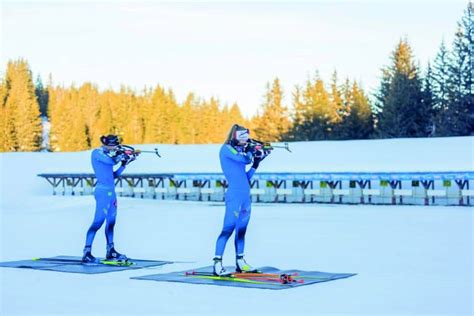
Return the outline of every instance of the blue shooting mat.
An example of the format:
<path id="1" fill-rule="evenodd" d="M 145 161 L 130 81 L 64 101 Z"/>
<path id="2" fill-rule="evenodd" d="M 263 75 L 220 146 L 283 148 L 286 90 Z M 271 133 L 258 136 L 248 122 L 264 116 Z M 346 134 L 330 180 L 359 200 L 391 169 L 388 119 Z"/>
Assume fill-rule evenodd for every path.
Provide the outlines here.
<path id="1" fill-rule="evenodd" d="M 270 281 L 264 281 L 264 278 L 255 278 L 243 280 L 242 279 L 226 277 L 215 277 L 210 275 L 212 271 L 212 266 L 206 266 L 198 269 L 176 272 L 161 274 L 157 274 L 135 277 L 131 277 L 131 279 L 142 280 L 147 280 L 163 282 L 178 282 L 185 283 L 236 287 L 276 290 L 288 289 L 296 287 L 341 279 L 357 275 L 352 273 L 333 273 L 314 271 L 290 270 L 282 270 L 272 267 L 262 267 L 257 269 L 262 272 L 281 275 L 284 274 L 289 275 L 296 281 L 286 284 L 284 284 L 276 280 Z M 234 267 L 226 267 L 226 271 L 233 271 Z M 191 273 L 193 270 L 197 275 L 186 275 L 186 272 Z M 208 275 L 198 275 L 202 272 L 210 274 Z"/>
<path id="2" fill-rule="evenodd" d="M 0 262 L 0 267 L 21 268 L 62 272 L 71 273 L 94 274 L 113 272 L 128 270 L 134 270 L 143 268 L 159 266 L 174 263 L 170 261 L 143 260 L 133 259 L 128 259 L 134 264 L 129 266 L 121 266 L 101 264 L 85 264 L 81 262 L 81 257 L 69 256 L 55 256 L 57 257 L 42 258 L 38 258 L 27 260 L 4 262 Z"/>

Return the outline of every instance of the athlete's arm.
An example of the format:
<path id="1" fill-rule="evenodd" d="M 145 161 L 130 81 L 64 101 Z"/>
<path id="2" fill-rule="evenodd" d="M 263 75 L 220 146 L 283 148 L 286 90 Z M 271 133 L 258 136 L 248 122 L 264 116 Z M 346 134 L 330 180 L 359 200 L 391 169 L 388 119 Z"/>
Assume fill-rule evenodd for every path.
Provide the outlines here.
<path id="1" fill-rule="evenodd" d="M 107 155 L 101 150 L 95 150 L 93 153 L 93 158 L 98 161 L 105 164 L 110 165 L 115 165 L 116 163 L 114 159 Z"/>
<path id="2" fill-rule="evenodd" d="M 248 164 L 252 162 L 252 154 L 249 152 L 245 153 L 243 152 L 239 152 L 231 146 L 229 145 L 225 145 L 224 156 L 232 160 L 243 163 Z"/>
<path id="3" fill-rule="evenodd" d="M 125 169 L 125 167 L 126 166 L 122 165 L 115 171 L 114 170 L 113 176 L 114 174 L 114 178 L 118 178 L 122 173 Z"/>
<path id="4" fill-rule="evenodd" d="M 247 176 L 247 180 L 248 178 L 249 182 L 255 173 L 256 171 L 256 169 L 252 167 L 253 168 L 251 168 L 246 172 Z"/>

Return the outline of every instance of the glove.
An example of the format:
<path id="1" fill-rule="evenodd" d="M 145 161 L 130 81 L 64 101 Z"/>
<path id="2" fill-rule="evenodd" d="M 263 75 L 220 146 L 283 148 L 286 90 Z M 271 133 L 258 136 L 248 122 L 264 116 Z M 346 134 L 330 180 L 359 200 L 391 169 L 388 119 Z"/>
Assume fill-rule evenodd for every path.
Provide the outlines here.
<path id="1" fill-rule="evenodd" d="M 250 145 L 250 143 L 247 143 L 244 148 L 244 152 L 247 153 L 251 153 L 253 156 L 256 150 L 255 146 Z"/>
<path id="2" fill-rule="evenodd" d="M 131 157 L 125 154 L 123 154 L 118 157 L 120 157 L 119 161 L 121 162 L 121 166 L 125 166 L 130 162 L 131 158 Z"/>
<path id="3" fill-rule="evenodd" d="M 263 159 L 263 158 L 255 156 L 253 161 L 252 168 L 256 169 L 258 168 L 260 163 Z"/>
<path id="4" fill-rule="evenodd" d="M 249 152 L 248 152 L 244 154 L 246 155 L 245 156 L 247 160 L 246 164 L 248 164 L 252 162 L 253 155 Z"/>
<path id="5" fill-rule="evenodd" d="M 114 156 L 111 156 L 111 157 L 114 161 L 116 163 L 120 162 L 123 158 L 124 154 L 118 154 Z"/>
<path id="6" fill-rule="evenodd" d="M 252 168 L 257 169 L 261 161 L 265 159 L 270 153 L 271 152 L 267 150 L 267 151 L 258 150 L 256 151 L 255 151 L 253 163 Z"/>
<path id="7" fill-rule="evenodd" d="M 270 150 L 260 150 L 260 149 L 255 151 L 254 156 L 255 157 L 261 158 L 262 160 L 268 156 L 271 152 Z"/>

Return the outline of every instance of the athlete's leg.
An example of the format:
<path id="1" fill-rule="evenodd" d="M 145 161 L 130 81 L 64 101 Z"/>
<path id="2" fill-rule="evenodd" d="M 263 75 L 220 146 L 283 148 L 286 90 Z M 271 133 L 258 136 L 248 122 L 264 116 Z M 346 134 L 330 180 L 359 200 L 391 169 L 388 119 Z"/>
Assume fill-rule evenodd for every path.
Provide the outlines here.
<path id="1" fill-rule="evenodd" d="M 245 197 L 243 202 L 242 202 L 238 218 L 236 223 L 235 234 L 235 247 L 237 256 L 243 256 L 244 252 L 245 244 L 245 236 L 248 224 L 250 219 L 251 213 L 251 201 L 250 197 Z"/>
<path id="2" fill-rule="evenodd" d="M 94 191 L 94 195 L 96 202 L 96 206 L 95 215 L 92 223 L 87 232 L 86 236 L 86 240 L 85 247 L 91 247 L 97 231 L 99 230 L 105 220 L 108 209 L 109 200 L 107 194 L 106 190 L 99 189 Z"/>
<path id="3" fill-rule="evenodd" d="M 108 210 L 106 216 L 106 221 L 105 232 L 106 240 L 108 245 L 113 244 L 114 231 L 114 227 L 116 222 L 117 210 L 117 200 L 115 192 L 111 191 L 109 192 L 108 193 L 109 201 Z"/>
<path id="4" fill-rule="evenodd" d="M 225 212 L 223 228 L 218 238 L 216 243 L 216 247 L 215 256 L 219 258 L 223 256 L 226 244 L 229 238 L 232 234 L 234 230 L 238 216 L 239 212 L 240 205 L 237 197 L 233 193 L 228 191 L 226 194 L 226 208 Z"/>

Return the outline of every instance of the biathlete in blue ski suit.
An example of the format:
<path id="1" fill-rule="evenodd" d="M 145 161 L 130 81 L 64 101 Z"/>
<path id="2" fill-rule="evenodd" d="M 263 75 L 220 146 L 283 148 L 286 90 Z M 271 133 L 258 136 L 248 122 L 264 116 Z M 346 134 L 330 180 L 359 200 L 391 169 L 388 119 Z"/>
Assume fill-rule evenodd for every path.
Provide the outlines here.
<path id="1" fill-rule="evenodd" d="M 252 146 L 248 146 L 249 134 L 249 130 L 236 124 L 231 129 L 227 140 L 220 150 L 220 164 L 228 184 L 227 190 L 225 194 L 225 212 L 223 229 L 217 240 L 216 245 L 213 271 L 215 275 L 221 275 L 226 272 L 222 264 L 222 258 L 226 244 L 231 235 L 235 230 L 236 270 L 239 272 L 247 272 L 255 270 L 244 260 L 245 236 L 251 213 L 250 181 L 256 170 L 261 160 L 263 160 L 270 152 L 262 152 L 256 153 Z M 246 165 L 252 164 L 252 167 L 246 172 Z"/>
<path id="2" fill-rule="evenodd" d="M 105 234 L 107 243 L 106 254 L 106 259 L 127 260 L 126 256 L 117 252 L 114 247 L 113 236 L 114 238 L 114 226 L 116 221 L 117 209 L 117 199 L 115 191 L 115 178 L 119 177 L 124 170 L 126 165 L 131 161 L 129 156 L 125 154 L 117 154 L 117 148 L 120 144 L 118 137 L 115 135 L 101 136 L 101 141 L 103 146 L 92 151 L 91 159 L 92 165 L 97 181 L 94 192 L 96 203 L 95 215 L 92 223 L 87 232 L 82 261 L 89 263 L 96 263 L 100 261 L 91 254 L 92 244 L 96 233 L 106 221 Z M 120 163 L 121 165 L 115 172 L 113 169 L 114 165 Z"/>

